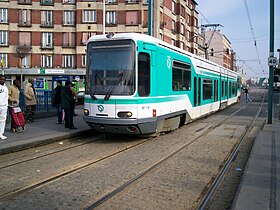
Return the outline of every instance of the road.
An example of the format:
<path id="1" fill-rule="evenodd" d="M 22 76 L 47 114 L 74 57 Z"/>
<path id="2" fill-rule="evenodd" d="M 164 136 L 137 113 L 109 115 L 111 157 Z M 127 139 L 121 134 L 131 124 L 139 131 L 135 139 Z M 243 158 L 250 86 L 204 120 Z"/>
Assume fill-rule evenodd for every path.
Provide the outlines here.
<path id="1" fill-rule="evenodd" d="M 234 105 L 226 109 L 182 127 L 176 131 L 149 138 L 137 138 L 129 136 L 113 135 L 96 135 L 80 138 L 72 139 L 14 153 L 2 155 L 0 161 L 0 208 L 5 209 L 150 209 L 197 209 L 200 202 L 224 165 L 233 149 L 237 144 L 260 107 L 265 89 L 254 89 L 250 91 L 255 101 L 247 104 L 243 102 Z M 245 142 L 235 161 L 208 206 L 209 209 L 221 209 L 230 208 L 231 202 L 237 189 L 254 139 L 266 120 L 267 102 L 249 133 Z"/>

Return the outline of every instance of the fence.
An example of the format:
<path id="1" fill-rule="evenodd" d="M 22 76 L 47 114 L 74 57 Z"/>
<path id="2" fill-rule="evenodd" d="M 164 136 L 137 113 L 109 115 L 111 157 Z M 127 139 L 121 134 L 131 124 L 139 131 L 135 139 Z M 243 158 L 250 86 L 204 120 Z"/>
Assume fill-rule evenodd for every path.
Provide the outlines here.
<path id="1" fill-rule="evenodd" d="M 56 107 L 52 107 L 51 103 L 52 93 L 54 91 L 50 90 L 36 90 L 36 93 L 38 101 L 36 108 L 37 111 L 45 111 L 54 110 L 55 108 Z M 20 93 L 20 102 L 19 106 L 20 106 L 22 110 L 25 110 L 26 105 L 25 100 L 24 94 L 23 93 L 23 89 Z"/>

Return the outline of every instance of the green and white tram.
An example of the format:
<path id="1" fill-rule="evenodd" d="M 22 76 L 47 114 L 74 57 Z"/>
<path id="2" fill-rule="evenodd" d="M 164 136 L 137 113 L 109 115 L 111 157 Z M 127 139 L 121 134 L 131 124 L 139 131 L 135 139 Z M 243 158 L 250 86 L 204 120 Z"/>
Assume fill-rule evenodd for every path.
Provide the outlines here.
<path id="1" fill-rule="evenodd" d="M 87 124 L 94 129 L 99 131 L 111 133 L 140 134 L 147 134 L 173 130 L 180 126 L 206 115 L 219 110 L 225 108 L 231 104 L 238 102 L 241 94 L 241 78 L 239 74 L 195 55 L 180 49 L 148 35 L 133 33 L 124 33 L 120 34 L 97 35 L 90 38 L 87 45 L 86 96 L 85 94 L 84 119 Z"/>

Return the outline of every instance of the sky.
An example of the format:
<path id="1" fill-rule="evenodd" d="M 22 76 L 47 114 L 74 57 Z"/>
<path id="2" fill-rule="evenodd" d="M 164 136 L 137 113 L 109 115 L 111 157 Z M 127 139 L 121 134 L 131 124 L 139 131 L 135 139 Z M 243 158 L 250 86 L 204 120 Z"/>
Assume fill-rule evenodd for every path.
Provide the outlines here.
<path id="1" fill-rule="evenodd" d="M 198 4 L 197 9 L 199 13 L 199 26 L 202 24 L 220 24 L 224 27 L 219 26 L 215 30 L 220 30 L 227 38 L 231 43 L 232 49 L 236 52 L 237 66 L 242 66 L 247 78 L 258 77 L 268 77 L 269 68 L 268 64 L 268 60 L 270 48 L 270 0 L 196 0 L 197 4 Z M 274 57 L 280 58 L 277 49 L 280 49 L 280 0 L 274 0 Z"/>

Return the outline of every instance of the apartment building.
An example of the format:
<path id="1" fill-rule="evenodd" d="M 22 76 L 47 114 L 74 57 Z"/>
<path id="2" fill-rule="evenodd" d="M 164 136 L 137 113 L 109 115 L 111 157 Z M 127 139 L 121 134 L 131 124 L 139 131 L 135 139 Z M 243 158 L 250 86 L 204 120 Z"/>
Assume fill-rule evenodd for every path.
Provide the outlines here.
<path id="1" fill-rule="evenodd" d="M 231 43 L 227 37 L 219 30 L 207 30 L 209 31 L 205 31 L 205 43 L 208 43 L 207 50 L 208 58 L 209 60 L 214 62 L 225 67 L 233 70 L 236 71 L 236 53 L 232 50 Z"/>
<path id="2" fill-rule="evenodd" d="M 83 78 L 85 74 L 86 56 L 86 43 L 89 37 L 94 35 L 103 33 L 103 18 L 105 18 L 105 33 L 111 32 L 115 33 L 130 32 L 147 33 L 148 29 L 148 0 L 35 0 L 0 0 L 0 60 L 3 60 L 5 73 L 10 80 L 22 76 L 23 81 L 31 77 L 36 78 L 41 77 L 52 83 L 54 77 L 65 76 L 71 80 L 76 77 Z M 193 0 L 154 0 L 153 7 L 154 11 L 153 26 L 153 36 L 171 44 L 197 54 L 198 14 L 196 10 L 197 3 Z M 103 9 L 105 1 L 105 17 L 103 17 Z"/>

